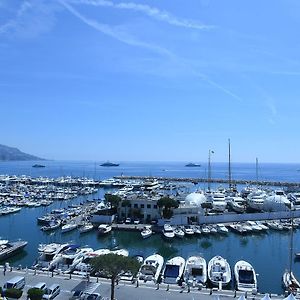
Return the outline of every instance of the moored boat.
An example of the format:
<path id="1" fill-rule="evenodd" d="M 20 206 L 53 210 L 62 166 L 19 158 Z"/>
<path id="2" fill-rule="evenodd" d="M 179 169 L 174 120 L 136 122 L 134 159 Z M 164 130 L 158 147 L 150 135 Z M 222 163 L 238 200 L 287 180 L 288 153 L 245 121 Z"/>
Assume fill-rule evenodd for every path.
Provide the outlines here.
<path id="1" fill-rule="evenodd" d="M 141 235 L 143 239 L 149 238 L 152 234 L 152 231 L 151 226 L 145 226 L 141 232 Z"/>
<path id="2" fill-rule="evenodd" d="M 169 284 L 179 284 L 182 279 L 183 274 L 185 266 L 185 259 L 179 256 L 177 256 L 167 261 L 163 272 L 163 282 Z"/>
<path id="3" fill-rule="evenodd" d="M 108 224 L 100 224 L 98 227 L 98 234 L 100 235 L 104 235 L 110 233 L 112 229 L 112 226 Z"/>
<path id="4" fill-rule="evenodd" d="M 153 281 L 155 284 L 158 280 L 163 267 L 164 261 L 163 257 L 161 255 L 157 254 L 153 254 L 153 255 L 148 256 L 144 261 L 137 275 L 138 280 L 149 281 Z"/>
<path id="5" fill-rule="evenodd" d="M 207 280 L 207 265 L 206 261 L 203 257 L 199 256 L 190 256 L 186 261 L 185 269 L 184 274 L 184 281 L 188 284 L 192 286 L 197 286 L 197 287 L 205 285 L 205 284 Z"/>
<path id="6" fill-rule="evenodd" d="M 175 236 L 174 230 L 173 229 L 171 225 L 167 224 L 165 224 L 162 232 L 164 238 L 168 240 L 172 240 Z"/>
<path id="7" fill-rule="evenodd" d="M 226 259 L 220 256 L 215 256 L 209 261 L 208 266 L 208 277 L 211 283 L 216 286 L 219 287 L 219 285 L 225 286 L 229 284 L 231 280 L 231 271 L 230 266 Z"/>
<path id="8" fill-rule="evenodd" d="M 234 269 L 234 273 L 236 284 L 236 286 L 237 290 L 246 292 L 250 292 L 257 291 L 257 280 L 255 271 L 252 265 L 246 261 L 240 260 L 235 264 Z"/>
<path id="9" fill-rule="evenodd" d="M 26 246 L 28 242 L 26 241 L 18 241 L 14 242 L 7 240 L 0 240 L 0 260 L 3 260 L 13 255 L 22 249 Z"/>

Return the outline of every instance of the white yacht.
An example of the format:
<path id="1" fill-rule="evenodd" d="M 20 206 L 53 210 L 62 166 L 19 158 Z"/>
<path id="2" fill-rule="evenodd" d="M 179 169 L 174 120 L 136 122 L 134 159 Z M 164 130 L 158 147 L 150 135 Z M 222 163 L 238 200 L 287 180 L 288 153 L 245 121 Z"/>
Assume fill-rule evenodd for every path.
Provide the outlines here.
<path id="1" fill-rule="evenodd" d="M 194 231 L 192 227 L 190 226 L 185 226 L 184 225 L 183 230 L 186 236 L 193 236 L 194 235 Z"/>
<path id="2" fill-rule="evenodd" d="M 249 207 L 250 208 L 254 210 L 259 211 L 263 210 L 265 200 L 267 196 L 266 192 L 262 190 L 258 189 L 254 189 L 247 197 L 247 204 Z"/>
<path id="3" fill-rule="evenodd" d="M 167 261 L 163 272 L 163 282 L 169 284 L 178 284 L 182 278 L 185 266 L 185 259 L 179 256 L 177 256 Z"/>
<path id="4" fill-rule="evenodd" d="M 55 256 L 56 255 L 67 249 L 69 246 L 69 244 L 64 244 L 53 243 L 49 244 L 43 244 L 39 245 L 38 250 L 40 254 L 40 255 L 34 264 L 34 267 L 37 268 L 44 270 L 49 270 L 50 264 Z"/>
<path id="5" fill-rule="evenodd" d="M 141 232 L 141 235 L 143 239 L 145 239 L 151 237 L 152 233 L 153 233 L 151 227 L 152 226 L 145 226 Z"/>
<path id="6" fill-rule="evenodd" d="M 185 236 L 185 232 L 182 230 L 180 226 L 177 226 L 174 230 L 174 232 L 175 236 L 179 238 L 183 238 Z"/>
<path id="7" fill-rule="evenodd" d="M 220 283 L 223 287 L 224 286 L 228 285 L 231 280 L 231 271 L 230 266 L 226 259 L 220 256 L 215 256 L 209 261 L 208 266 L 208 277 L 212 284 L 218 287 Z"/>
<path id="8" fill-rule="evenodd" d="M 225 194 L 221 192 L 216 191 L 211 194 L 212 205 L 212 209 L 217 212 L 224 212 L 226 208 L 227 204 L 225 197 Z"/>
<path id="9" fill-rule="evenodd" d="M 89 223 L 84 224 L 81 228 L 80 226 L 79 230 L 80 234 L 82 234 L 93 230 L 94 227 L 93 224 Z"/>
<path id="10" fill-rule="evenodd" d="M 246 208 L 246 200 L 243 198 L 239 196 L 230 196 L 226 197 L 227 202 L 230 208 L 234 211 L 238 213 L 242 213 L 245 212 Z"/>
<path id="11" fill-rule="evenodd" d="M 165 224 L 162 232 L 164 238 L 170 240 L 174 238 L 175 236 L 174 230 L 173 229 L 171 225 L 167 224 Z"/>
<path id="12" fill-rule="evenodd" d="M 73 230 L 77 228 L 79 226 L 75 223 L 70 223 L 63 225 L 61 229 L 62 229 L 62 233 L 68 232 Z"/>
<path id="13" fill-rule="evenodd" d="M 257 280 L 255 271 L 251 264 L 245 261 L 241 260 L 235 264 L 234 269 L 234 274 L 236 282 L 236 286 L 237 290 L 246 292 L 250 292 L 257 291 Z"/>
<path id="14" fill-rule="evenodd" d="M 186 262 L 184 274 L 184 281 L 188 284 L 192 286 L 204 286 L 207 280 L 207 265 L 206 261 L 203 257 L 199 256 L 190 256 L 187 260 Z"/>
<path id="15" fill-rule="evenodd" d="M 229 230 L 228 229 L 224 224 L 218 223 L 217 225 L 216 223 L 216 228 L 219 233 L 227 234 Z"/>
<path id="16" fill-rule="evenodd" d="M 152 281 L 155 283 L 157 282 L 161 273 L 163 267 L 164 261 L 163 257 L 161 255 L 157 254 L 153 254 L 145 259 L 137 275 L 138 280 L 148 281 Z"/>
<path id="17" fill-rule="evenodd" d="M 108 224 L 100 224 L 98 227 L 98 234 L 100 235 L 104 235 L 110 233 L 112 230 L 112 226 Z"/>

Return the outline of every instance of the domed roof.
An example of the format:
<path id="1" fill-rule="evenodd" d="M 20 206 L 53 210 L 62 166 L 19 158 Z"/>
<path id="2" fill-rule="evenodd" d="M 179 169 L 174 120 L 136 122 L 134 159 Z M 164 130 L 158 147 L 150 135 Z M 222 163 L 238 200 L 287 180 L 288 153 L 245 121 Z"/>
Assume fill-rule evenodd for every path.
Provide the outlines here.
<path id="1" fill-rule="evenodd" d="M 193 193 L 188 194 L 185 199 L 185 203 L 188 205 L 197 206 L 201 206 L 201 203 L 203 203 L 207 200 L 204 194 L 202 193 L 197 192 L 193 192 Z"/>

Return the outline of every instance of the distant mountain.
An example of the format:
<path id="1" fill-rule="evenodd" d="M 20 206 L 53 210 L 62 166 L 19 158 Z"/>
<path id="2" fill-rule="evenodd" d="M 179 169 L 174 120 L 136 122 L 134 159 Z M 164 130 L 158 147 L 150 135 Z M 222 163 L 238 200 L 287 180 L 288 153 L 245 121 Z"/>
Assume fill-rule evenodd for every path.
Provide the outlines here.
<path id="1" fill-rule="evenodd" d="M 21 152 L 19 149 L 3 145 L 0 144 L 0 161 L 27 161 L 44 160 L 44 159 L 28 154 Z"/>

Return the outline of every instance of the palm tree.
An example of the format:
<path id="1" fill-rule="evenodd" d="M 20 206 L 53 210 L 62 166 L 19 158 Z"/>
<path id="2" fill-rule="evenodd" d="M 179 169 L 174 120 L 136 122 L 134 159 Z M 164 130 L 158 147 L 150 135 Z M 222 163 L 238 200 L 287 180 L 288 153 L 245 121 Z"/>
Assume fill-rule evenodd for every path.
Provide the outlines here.
<path id="1" fill-rule="evenodd" d="M 127 272 L 131 272 L 135 277 L 140 267 L 140 263 L 135 259 L 130 257 L 126 257 L 121 255 L 113 254 L 109 253 L 111 254 L 101 255 L 92 259 L 91 264 L 93 268 L 95 274 L 100 274 L 105 277 L 111 278 L 111 300 L 114 300 L 114 295 L 115 283 L 118 277 L 122 273 Z"/>

